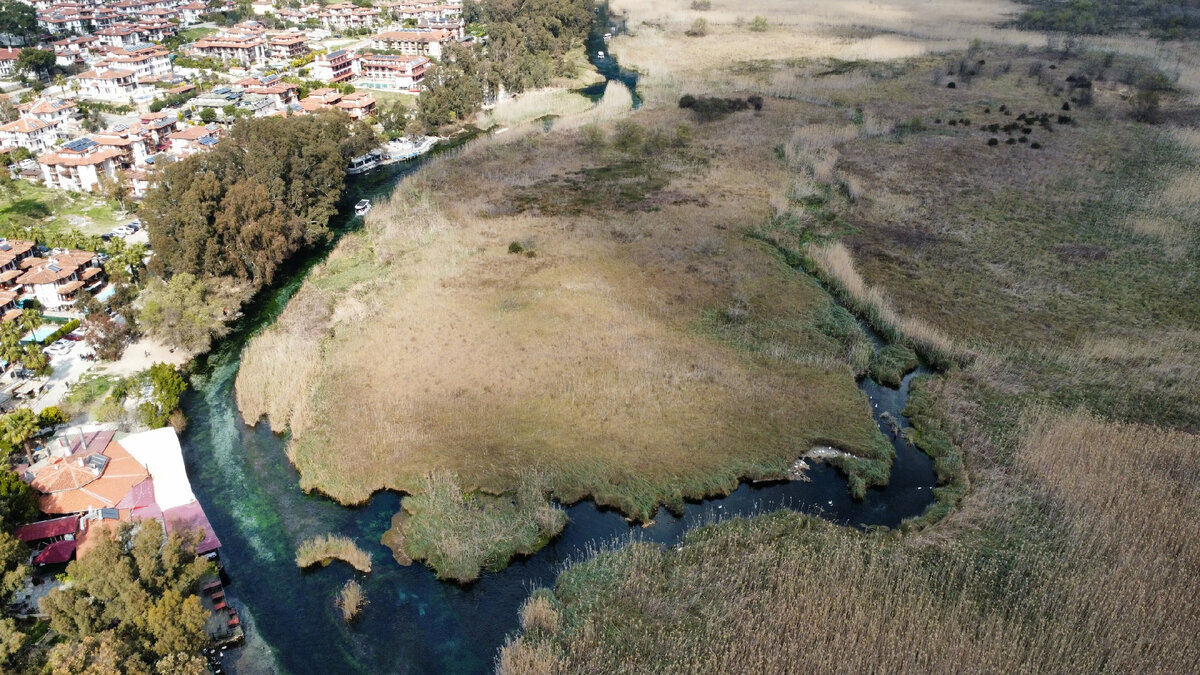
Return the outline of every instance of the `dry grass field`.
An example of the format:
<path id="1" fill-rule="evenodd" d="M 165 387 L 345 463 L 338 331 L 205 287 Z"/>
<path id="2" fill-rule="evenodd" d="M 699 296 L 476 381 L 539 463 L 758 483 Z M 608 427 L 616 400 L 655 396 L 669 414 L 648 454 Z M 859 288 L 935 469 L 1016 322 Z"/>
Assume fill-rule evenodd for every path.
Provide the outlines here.
<path id="1" fill-rule="evenodd" d="M 498 659 L 499 673 L 646 672 L 1191 672 L 1200 658 L 1200 608 L 1190 600 L 1200 593 L 1200 544 L 1193 527 L 1200 514 L 1200 442 L 1195 435 L 1104 422 L 1084 413 L 1053 414 L 1042 410 L 1023 420 L 1024 439 L 1011 479 L 1022 487 L 977 493 L 974 505 L 956 517 L 957 537 L 947 538 L 936 529 L 914 537 L 866 535 L 792 513 L 728 522 L 691 533 L 679 547 L 663 550 L 644 544 L 631 545 L 570 567 L 560 578 L 553 594 L 535 592 L 522 613 L 524 636 L 504 648 Z"/>
<path id="2" fill-rule="evenodd" d="M 781 102 L 757 115 L 749 111 L 706 126 L 704 135 L 687 141 L 685 110 L 647 111 L 636 115 L 637 125 L 603 126 L 604 148 L 586 140 L 589 129 L 505 134 L 436 163 L 371 212 L 364 233 L 349 236 L 305 285 L 277 324 L 250 343 L 237 384 L 238 403 L 248 421 L 267 414 L 273 428 L 294 433 L 290 453 L 305 486 L 351 504 L 387 487 L 415 494 L 430 471 L 456 473 L 465 491 L 512 492 L 530 467 L 543 470 L 552 496 L 568 503 L 588 496 L 646 520 L 660 502 L 679 508 L 684 498 L 726 492 L 742 477 L 781 476 L 791 462 L 815 443 L 832 444 L 887 466 L 891 452 L 873 424 L 839 342 L 816 327 L 832 302 L 813 280 L 792 271 L 772 248 L 744 234 L 768 216 L 768 197 L 786 175 L 772 151 L 800 117 L 838 114 L 796 102 Z"/>

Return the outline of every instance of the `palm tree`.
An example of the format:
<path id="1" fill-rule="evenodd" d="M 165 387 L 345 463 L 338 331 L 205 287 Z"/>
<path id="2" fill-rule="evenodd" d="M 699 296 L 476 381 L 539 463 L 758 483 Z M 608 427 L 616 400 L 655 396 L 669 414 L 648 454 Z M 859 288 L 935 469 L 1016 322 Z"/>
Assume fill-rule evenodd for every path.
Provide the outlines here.
<path id="1" fill-rule="evenodd" d="M 37 309 L 26 309 L 17 320 L 23 332 L 31 332 L 40 327 L 43 321 L 41 314 Z"/>
<path id="2" fill-rule="evenodd" d="M 32 411 L 26 408 L 21 408 L 0 418 L 0 435 L 3 439 L 14 447 L 19 445 L 24 448 L 27 463 L 32 464 L 31 448 L 29 442 L 39 429 L 37 417 Z"/>
<path id="3" fill-rule="evenodd" d="M 54 76 L 53 84 L 58 88 L 60 96 L 64 94 L 67 81 L 64 75 L 60 73 Z"/>

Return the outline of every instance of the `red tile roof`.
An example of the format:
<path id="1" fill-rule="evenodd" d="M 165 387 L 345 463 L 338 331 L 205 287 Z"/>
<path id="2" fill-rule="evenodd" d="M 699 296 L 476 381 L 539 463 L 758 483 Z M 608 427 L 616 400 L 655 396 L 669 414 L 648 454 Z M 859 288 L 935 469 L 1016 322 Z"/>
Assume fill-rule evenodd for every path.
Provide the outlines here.
<path id="1" fill-rule="evenodd" d="M 22 542 L 28 542 L 70 534 L 74 534 L 78 530 L 79 516 L 67 516 L 28 524 L 17 528 L 14 535 Z"/>
<path id="2" fill-rule="evenodd" d="M 73 540 L 65 540 L 52 543 L 40 552 L 34 558 L 34 562 L 40 564 L 49 564 L 60 563 L 69 561 L 76 550 L 77 542 Z"/>

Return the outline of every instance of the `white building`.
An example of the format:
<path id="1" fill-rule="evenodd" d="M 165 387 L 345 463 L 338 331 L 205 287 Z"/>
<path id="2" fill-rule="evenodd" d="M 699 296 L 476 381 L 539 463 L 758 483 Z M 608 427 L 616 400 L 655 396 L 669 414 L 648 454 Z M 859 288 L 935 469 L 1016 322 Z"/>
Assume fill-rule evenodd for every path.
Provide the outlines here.
<path id="1" fill-rule="evenodd" d="M 119 166 L 119 159 L 123 154 L 121 149 L 109 146 L 103 146 L 91 139 L 85 137 L 69 142 L 57 150 L 43 154 L 37 160 L 42 169 L 43 179 L 47 186 L 68 191 L 85 192 L 95 191 L 102 175 L 114 176 Z"/>
<path id="2" fill-rule="evenodd" d="M 132 70 L 114 69 L 87 70 L 76 77 L 80 85 L 79 94 L 82 98 L 104 102 L 127 103 L 131 101 L 137 89 L 136 77 Z"/>
<path id="3" fill-rule="evenodd" d="M 24 298 L 35 299 L 45 308 L 52 311 L 67 309 L 75 302 L 79 290 L 84 289 L 98 291 L 104 282 L 104 273 L 95 252 L 74 250 L 68 250 L 44 259 L 33 257 L 27 258 L 20 263 L 26 271 L 15 282 L 21 287 Z"/>
<path id="4" fill-rule="evenodd" d="M 441 30 L 423 31 L 409 30 L 389 31 L 377 34 L 371 40 L 371 48 L 378 50 L 397 51 L 406 55 L 416 55 L 429 57 L 435 59 L 441 59 L 444 50 L 454 39 L 452 32 Z"/>
<path id="5" fill-rule="evenodd" d="M 359 57 L 359 75 L 355 82 L 355 86 L 369 89 L 418 94 L 426 71 L 431 64 L 430 59 L 422 56 L 408 55 L 389 55 L 365 53 Z"/>
<path id="6" fill-rule="evenodd" d="M 0 127 L 0 146 L 11 148 L 24 147 L 34 154 L 43 152 L 55 146 L 58 139 L 57 124 L 51 124 L 31 118 L 21 118 Z"/>

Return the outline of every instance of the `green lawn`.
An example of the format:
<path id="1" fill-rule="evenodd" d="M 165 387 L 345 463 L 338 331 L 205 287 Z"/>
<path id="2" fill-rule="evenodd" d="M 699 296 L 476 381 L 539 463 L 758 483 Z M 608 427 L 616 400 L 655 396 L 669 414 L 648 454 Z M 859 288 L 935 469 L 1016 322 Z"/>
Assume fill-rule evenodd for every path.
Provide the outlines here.
<path id="1" fill-rule="evenodd" d="M 38 232 L 55 235 L 65 233 L 73 229 L 88 234 L 101 234 L 130 219 L 120 209 L 117 203 L 86 194 L 60 191 L 20 181 L 15 194 L 0 197 L 0 231 L 7 236 L 18 237 L 33 237 Z"/>

